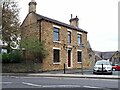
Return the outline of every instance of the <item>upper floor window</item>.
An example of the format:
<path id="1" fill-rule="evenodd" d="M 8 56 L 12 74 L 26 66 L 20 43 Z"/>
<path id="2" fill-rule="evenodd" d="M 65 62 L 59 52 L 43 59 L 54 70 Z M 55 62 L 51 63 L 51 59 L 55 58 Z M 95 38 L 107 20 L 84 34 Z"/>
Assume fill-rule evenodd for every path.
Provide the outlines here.
<path id="1" fill-rule="evenodd" d="M 79 45 L 82 44 L 82 35 L 80 34 L 77 35 L 78 43 Z"/>
<path id="2" fill-rule="evenodd" d="M 72 43 L 71 42 L 71 33 L 72 32 L 68 31 L 68 44 Z"/>
<path id="3" fill-rule="evenodd" d="M 54 27 L 54 41 L 59 41 L 59 28 Z"/>

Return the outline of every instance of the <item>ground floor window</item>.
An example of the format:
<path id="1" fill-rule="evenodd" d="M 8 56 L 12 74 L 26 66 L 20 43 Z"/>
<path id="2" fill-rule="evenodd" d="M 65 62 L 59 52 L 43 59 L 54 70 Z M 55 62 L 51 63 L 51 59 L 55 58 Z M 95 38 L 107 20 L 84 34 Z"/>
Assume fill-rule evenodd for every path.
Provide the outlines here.
<path id="1" fill-rule="evenodd" d="M 78 58 L 78 62 L 82 62 L 82 53 L 83 52 L 79 51 L 77 53 Z"/>
<path id="2" fill-rule="evenodd" d="M 54 63 L 59 63 L 60 61 L 60 57 L 59 53 L 60 55 L 60 50 L 58 49 L 53 49 L 53 55 L 54 59 L 53 57 Z"/>

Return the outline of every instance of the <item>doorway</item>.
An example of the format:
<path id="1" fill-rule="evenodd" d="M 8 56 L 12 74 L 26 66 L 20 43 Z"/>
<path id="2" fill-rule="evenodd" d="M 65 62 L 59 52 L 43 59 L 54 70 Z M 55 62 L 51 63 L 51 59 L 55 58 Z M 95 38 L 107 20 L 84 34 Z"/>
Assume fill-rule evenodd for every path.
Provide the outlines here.
<path id="1" fill-rule="evenodd" d="M 71 67 L 71 50 L 68 50 L 68 68 Z"/>

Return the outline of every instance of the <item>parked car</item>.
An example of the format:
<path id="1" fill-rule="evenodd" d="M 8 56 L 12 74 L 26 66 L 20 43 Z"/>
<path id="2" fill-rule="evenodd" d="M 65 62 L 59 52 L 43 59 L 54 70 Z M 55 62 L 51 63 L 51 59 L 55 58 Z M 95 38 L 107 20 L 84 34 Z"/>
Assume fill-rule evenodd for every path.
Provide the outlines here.
<path id="1" fill-rule="evenodd" d="M 114 65 L 112 65 L 112 70 L 115 71 L 120 71 L 120 65 L 116 64 Z"/>
<path id="2" fill-rule="evenodd" d="M 104 60 L 100 60 L 96 62 L 93 69 L 93 74 L 101 73 L 112 74 L 112 66 L 109 61 Z M 103 70 L 102 68 L 103 66 Z"/>

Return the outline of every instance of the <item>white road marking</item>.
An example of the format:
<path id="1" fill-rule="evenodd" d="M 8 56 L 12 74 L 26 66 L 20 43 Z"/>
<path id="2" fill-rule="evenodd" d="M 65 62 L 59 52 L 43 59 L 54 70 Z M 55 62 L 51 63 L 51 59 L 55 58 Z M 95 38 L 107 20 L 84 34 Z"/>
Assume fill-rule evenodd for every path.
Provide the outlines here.
<path id="1" fill-rule="evenodd" d="M 22 82 L 23 84 L 31 86 L 42 87 L 42 85 L 39 85 L 30 83 Z"/>
<path id="2" fill-rule="evenodd" d="M 82 87 L 79 85 L 40 85 L 31 83 L 23 82 L 21 82 L 25 85 L 26 85 L 38 87 L 49 88 L 62 87 L 72 87 L 70 88 L 75 87 Z"/>
<path id="3" fill-rule="evenodd" d="M 100 88 L 102 87 L 98 87 L 90 86 L 84 86 L 82 87 L 89 88 Z"/>
<path id="4" fill-rule="evenodd" d="M 82 87 L 79 85 L 43 85 L 43 87 L 51 88 L 51 87 L 55 88 L 56 87 L 72 87 L 70 88 L 77 87 Z"/>

